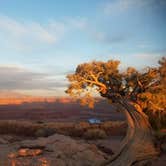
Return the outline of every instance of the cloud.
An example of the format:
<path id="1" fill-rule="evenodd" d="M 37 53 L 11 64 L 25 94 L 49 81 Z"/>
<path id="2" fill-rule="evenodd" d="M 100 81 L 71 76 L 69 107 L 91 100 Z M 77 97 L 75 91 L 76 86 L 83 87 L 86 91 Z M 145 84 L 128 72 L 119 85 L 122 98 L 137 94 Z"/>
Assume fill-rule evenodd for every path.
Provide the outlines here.
<path id="1" fill-rule="evenodd" d="M 164 55 L 159 54 L 147 53 L 141 53 L 139 54 L 134 54 L 133 57 L 138 59 L 143 60 L 146 62 L 151 62 L 149 61 L 153 62 L 158 60 Z"/>
<path id="2" fill-rule="evenodd" d="M 153 53 L 149 52 L 145 52 L 143 53 L 138 53 L 131 55 L 130 56 L 131 60 L 127 63 L 131 66 L 133 65 L 133 60 L 138 63 L 135 64 L 135 66 L 140 69 L 141 69 L 145 67 L 150 66 L 154 67 L 158 66 L 158 62 L 162 57 L 166 55 L 166 54 L 160 53 Z"/>
<path id="3" fill-rule="evenodd" d="M 138 53 L 134 52 L 132 53 L 125 54 L 119 53 L 113 53 L 105 55 L 104 54 L 105 59 L 104 60 L 106 61 L 112 59 L 116 60 L 120 60 L 120 70 L 122 71 L 129 67 L 130 66 L 134 67 L 139 70 L 141 70 L 147 67 L 147 66 L 154 67 L 158 66 L 158 62 L 162 57 L 166 56 L 166 51 L 165 53 L 161 52 L 156 53 L 148 52 L 142 52 Z M 100 55 L 97 59 L 101 60 L 100 59 L 101 56 Z"/>
<path id="4" fill-rule="evenodd" d="M 4 16 L 0 16 L 0 29 L 1 43 L 3 39 L 4 42 L 5 40 L 5 44 L 14 48 L 18 50 L 21 50 L 30 49 L 30 48 L 39 44 L 52 44 L 57 42 L 62 36 L 64 32 L 62 29 L 63 29 L 62 25 L 57 24 L 53 26 L 49 22 L 49 24 L 45 26 L 40 24 L 41 23 L 33 22 L 25 22 L 17 21 L 11 18 Z"/>
<path id="5" fill-rule="evenodd" d="M 111 0 L 106 3 L 105 3 L 103 8 L 105 13 L 107 14 L 111 14 L 115 13 L 124 12 L 129 10 L 133 8 L 134 9 L 138 8 L 142 8 L 146 7 L 147 9 L 147 7 L 154 8 L 161 6 L 166 6 L 166 1 L 164 0 L 115 0 L 113 1 Z"/>
<path id="6" fill-rule="evenodd" d="M 64 38 L 66 33 L 68 33 L 72 30 L 75 29 L 80 30 L 86 26 L 86 20 L 82 18 L 65 18 L 67 19 L 61 21 L 51 20 L 46 23 L 34 22 L 23 21 L 17 20 L 13 18 L 2 15 L 0 15 L 0 42 L 1 46 L 12 49 L 22 51 L 33 50 L 38 48 L 39 47 L 41 48 L 56 44 Z"/>
<path id="7" fill-rule="evenodd" d="M 73 28 L 74 27 L 78 29 L 83 29 L 83 30 L 87 28 L 88 26 L 88 22 L 86 18 L 77 17 L 75 18 L 69 18 L 66 20 L 66 24 L 71 25 L 69 26 Z"/>
<path id="8" fill-rule="evenodd" d="M 97 33 L 93 33 L 93 36 L 95 40 L 106 44 L 111 44 L 109 43 L 113 44 L 120 43 L 127 40 L 127 36 L 119 34 L 117 35 L 112 35 L 102 32 L 95 32 Z"/>
<path id="9" fill-rule="evenodd" d="M 0 90 L 44 90 L 42 91 L 62 89 L 66 87 L 67 87 L 67 81 L 62 77 L 57 78 L 59 77 L 54 76 L 44 73 L 39 73 L 30 71 L 26 69 L 20 67 L 10 66 L 0 66 Z"/>

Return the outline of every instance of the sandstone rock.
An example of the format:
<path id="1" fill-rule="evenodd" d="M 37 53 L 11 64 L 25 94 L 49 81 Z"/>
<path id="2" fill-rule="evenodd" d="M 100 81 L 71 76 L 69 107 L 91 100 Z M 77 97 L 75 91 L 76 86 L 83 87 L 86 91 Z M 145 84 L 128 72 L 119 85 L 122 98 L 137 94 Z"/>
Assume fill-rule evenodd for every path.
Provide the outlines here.
<path id="1" fill-rule="evenodd" d="M 166 152 L 166 142 L 161 144 L 161 148 L 162 152 Z"/>
<path id="2" fill-rule="evenodd" d="M 25 161 L 25 159 L 25 157 L 28 164 L 27 165 L 27 166 L 31 166 L 32 160 L 37 164 L 38 166 L 44 156 L 45 162 L 49 163 L 49 166 L 53 166 L 57 165 L 62 166 L 87 166 L 96 165 L 104 161 L 107 157 L 107 155 L 99 150 L 94 144 L 89 144 L 82 142 L 84 141 L 75 140 L 67 136 L 62 135 L 58 134 L 53 135 L 46 138 L 39 138 L 35 140 L 27 140 L 20 142 L 18 146 L 17 145 L 18 150 L 22 148 L 21 155 L 17 158 L 16 158 L 18 162 L 23 162 L 23 157 Z M 27 151 L 31 150 L 36 148 L 40 149 L 43 153 L 42 154 L 38 156 L 38 155 L 35 156 L 26 158 L 28 156 L 23 154 L 27 154 Z"/>
<path id="3" fill-rule="evenodd" d="M 97 145 L 98 148 L 104 152 L 110 155 L 113 155 L 114 153 L 110 147 L 109 148 L 107 144 L 107 146 L 103 144 L 101 144 Z"/>
<path id="4" fill-rule="evenodd" d="M 36 156 L 42 154 L 43 150 L 39 149 L 34 149 L 22 148 L 24 149 L 19 149 L 18 152 L 18 157 L 22 157 L 31 156 Z"/>
<path id="5" fill-rule="evenodd" d="M 0 138 L 0 144 L 7 144 L 8 142 L 8 141 L 2 138 Z"/>

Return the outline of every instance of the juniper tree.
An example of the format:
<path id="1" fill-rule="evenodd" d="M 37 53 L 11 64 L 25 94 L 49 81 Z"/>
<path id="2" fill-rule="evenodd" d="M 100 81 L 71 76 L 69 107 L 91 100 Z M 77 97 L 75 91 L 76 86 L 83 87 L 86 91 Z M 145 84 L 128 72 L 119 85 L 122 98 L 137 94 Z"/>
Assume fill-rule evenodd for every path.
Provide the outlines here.
<path id="1" fill-rule="evenodd" d="M 145 113 L 150 112 L 157 112 L 161 115 L 164 115 L 166 112 L 166 58 L 162 58 L 159 62 L 159 67 L 149 67 L 145 70 L 141 72 L 132 67 L 128 67 L 124 72 L 119 70 L 120 61 L 116 60 L 110 60 L 106 62 L 98 61 L 93 61 L 88 63 L 84 63 L 77 66 L 74 74 L 69 74 L 67 77 L 70 83 L 70 84 L 66 92 L 72 96 L 78 98 L 84 106 L 88 103 L 89 107 L 93 107 L 95 101 L 94 92 L 97 92 L 103 97 L 114 103 L 119 103 L 124 109 L 127 118 L 128 124 L 128 129 L 127 134 L 125 138 L 122 142 L 122 146 L 121 147 L 114 157 L 109 160 L 107 164 L 114 165 L 130 165 L 135 162 L 139 160 L 145 159 L 152 156 L 157 154 L 153 144 L 153 137 L 150 124 L 148 118 Z"/>

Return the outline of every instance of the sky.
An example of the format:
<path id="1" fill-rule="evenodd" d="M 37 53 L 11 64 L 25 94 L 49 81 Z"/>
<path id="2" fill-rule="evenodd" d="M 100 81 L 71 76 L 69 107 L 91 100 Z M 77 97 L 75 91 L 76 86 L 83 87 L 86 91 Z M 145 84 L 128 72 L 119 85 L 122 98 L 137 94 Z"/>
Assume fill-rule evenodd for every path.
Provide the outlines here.
<path id="1" fill-rule="evenodd" d="M 37 96 L 65 96 L 64 90 L 67 88 L 68 83 L 66 79 L 66 75 L 73 72 L 78 64 L 95 60 L 106 61 L 110 59 L 117 59 L 121 61 L 122 68 L 129 66 L 133 66 L 139 69 L 149 66 L 155 66 L 160 58 L 166 55 L 166 0 L 69 0 L 29 0 L 25 1 L 21 0 L 0 0 L 0 91 L 15 92 Z"/>

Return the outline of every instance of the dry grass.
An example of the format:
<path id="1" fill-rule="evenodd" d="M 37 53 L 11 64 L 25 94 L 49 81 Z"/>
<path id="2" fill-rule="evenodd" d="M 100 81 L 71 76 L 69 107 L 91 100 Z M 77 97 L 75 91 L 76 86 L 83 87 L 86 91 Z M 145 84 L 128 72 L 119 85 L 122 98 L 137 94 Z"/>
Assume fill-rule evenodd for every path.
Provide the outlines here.
<path id="1" fill-rule="evenodd" d="M 12 134 L 26 136 L 34 136 L 34 134 L 37 130 L 41 128 L 42 126 L 38 124 L 34 124 L 29 122 L 21 121 L 21 122 L 10 120 L 2 120 L 4 121 L 0 121 L 0 134 Z"/>
<path id="2" fill-rule="evenodd" d="M 43 136 L 44 137 L 57 133 L 67 135 L 74 137 L 84 137 L 88 138 L 88 134 L 90 138 L 91 137 L 103 137 L 111 135 L 124 135 L 126 131 L 127 126 L 125 122 L 118 121 L 114 122 L 109 121 L 101 123 L 102 124 L 90 124 L 87 122 L 81 122 L 77 123 L 71 122 L 55 122 L 41 123 L 43 122 L 38 123 L 26 121 L 17 121 L 1 120 L 0 123 L 0 134 L 13 134 L 21 136 L 26 136 L 39 137 Z"/>

